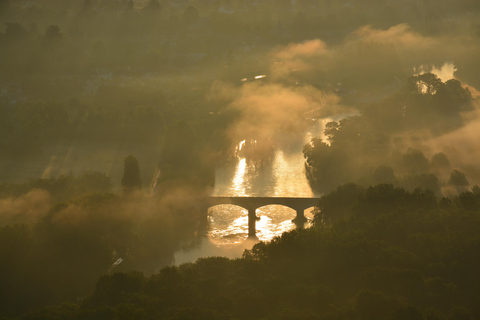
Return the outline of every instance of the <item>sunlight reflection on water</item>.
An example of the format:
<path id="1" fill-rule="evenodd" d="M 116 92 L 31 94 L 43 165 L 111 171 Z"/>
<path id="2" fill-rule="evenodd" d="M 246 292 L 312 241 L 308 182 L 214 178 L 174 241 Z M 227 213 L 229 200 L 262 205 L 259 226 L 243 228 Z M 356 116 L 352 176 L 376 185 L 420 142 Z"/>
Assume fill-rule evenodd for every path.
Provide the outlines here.
<path id="1" fill-rule="evenodd" d="M 242 196 L 291 197 L 306 197 L 319 196 L 313 194 L 305 175 L 304 168 L 303 146 L 313 138 L 320 137 L 324 139 L 323 131 L 326 123 L 333 120 L 338 120 L 346 116 L 338 116 L 334 119 L 328 118 L 315 120 L 305 133 L 297 136 L 286 134 L 277 138 L 270 161 L 259 162 L 247 159 L 242 151 L 246 146 L 246 140 L 240 141 L 237 147 L 236 159 L 216 169 L 215 186 L 211 196 Z M 210 208 L 208 220 L 209 224 L 208 238 L 204 239 L 198 248 L 184 251 L 178 251 L 175 255 L 175 263 L 192 262 L 201 257 L 214 256 L 225 256 L 231 258 L 240 257 L 245 249 L 250 249 L 257 241 L 248 239 L 248 211 L 233 205 L 219 205 Z M 256 234 L 259 241 L 269 241 L 287 231 L 293 230 L 296 226 L 291 220 L 295 218 L 296 212 L 292 209 L 278 205 L 271 205 L 258 208 L 255 213 L 259 219 L 256 223 Z M 305 210 L 305 216 L 309 219 L 313 219 L 312 212 L 313 208 Z"/>
<path id="2" fill-rule="evenodd" d="M 291 197 L 314 197 L 304 172 L 304 159 L 302 151 L 303 145 L 310 141 L 312 137 L 318 137 L 322 135 L 325 124 L 332 119 L 322 119 L 315 122 L 305 134 L 299 136 L 285 135 L 278 138 L 271 159 L 267 161 L 250 160 L 238 152 L 236 161 L 217 168 L 216 173 L 215 189 L 211 196 L 242 196 Z M 247 210 L 234 205 L 219 205 L 209 209 L 209 231 L 208 236 L 213 243 L 219 245 L 228 245 L 241 243 L 248 238 L 248 225 Z M 292 221 L 297 214 L 294 209 L 278 205 L 271 205 L 256 209 L 256 214 L 259 219 L 256 223 L 256 235 L 260 241 L 269 241 L 287 231 L 293 230 L 296 226 Z M 245 147 L 245 139 L 237 145 L 237 151 Z M 311 219 L 312 208 L 305 211 L 305 215 Z"/>

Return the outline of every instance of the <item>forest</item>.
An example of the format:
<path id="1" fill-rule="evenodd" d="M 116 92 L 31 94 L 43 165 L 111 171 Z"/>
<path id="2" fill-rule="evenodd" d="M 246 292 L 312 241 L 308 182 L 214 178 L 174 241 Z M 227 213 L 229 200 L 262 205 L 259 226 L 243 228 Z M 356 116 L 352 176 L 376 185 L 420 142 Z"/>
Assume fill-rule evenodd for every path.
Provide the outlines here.
<path id="1" fill-rule="evenodd" d="M 24 319 L 400 319 L 476 319 L 479 315 L 478 276 L 479 260 L 480 194 L 478 187 L 452 198 L 437 199 L 431 190 L 410 192 L 386 183 L 366 188 L 349 183 L 322 197 L 313 228 L 290 231 L 268 243 L 261 242 L 245 252 L 242 258 L 232 260 L 220 257 L 203 258 L 177 267 L 166 267 L 149 277 L 138 271 L 117 272 L 104 275 L 99 278 L 92 293 L 77 303 L 66 303 L 32 312 Z"/>
<path id="2" fill-rule="evenodd" d="M 480 6 L 477 0 L 398 0 L 71 0 L 0 0 L 0 262 L 0 319 L 393 319 L 480 319 L 479 259 L 480 241 L 480 148 L 478 142 L 480 123 Z M 320 198 L 309 227 L 295 229 L 250 246 L 234 258 L 206 255 L 197 260 L 178 265 L 176 254 L 196 250 L 209 238 L 213 217 L 206 219 L 200 209 L 203 199 L 217 192 L 218 169 L 236 165 L 238 170 L 227 177 L 233 185 L 239 184 L 240 152 L 245 172 L 254 167 L 252 181 L 275 173 L 276 149 L 284 159 L 300 149 L 302 179 L 306 179 L 310 195 Z M 312 135 L 311 126 L 320 126 L 320 133 Z"/>

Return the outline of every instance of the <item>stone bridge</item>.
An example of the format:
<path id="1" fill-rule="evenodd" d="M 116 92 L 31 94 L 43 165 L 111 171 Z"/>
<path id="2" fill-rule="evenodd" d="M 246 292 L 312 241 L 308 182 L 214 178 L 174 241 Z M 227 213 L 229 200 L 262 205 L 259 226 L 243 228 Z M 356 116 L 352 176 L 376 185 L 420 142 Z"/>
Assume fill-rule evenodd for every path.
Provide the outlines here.
<path id="1" fill-rule="evenodd" d="M 256 229 L 256 222 L 257 218 L 256 213 L 256 209 L 268 205 L 282 205 L 294 209 L 296 212 L 296 218 L 292 220 L 297 223 L 304 223 L 306 220 L 304 213 L 305 210 L 318 204 L 320 198 L 304 198 L 282 197 L 208 197 L 206 200 L 206 212 L 208 215 L 208 209 L 211 207 L 224 204 L 235 205 L 245 209 L 248 211 L 248 223 L 249 237 L 255 237 Z"/>

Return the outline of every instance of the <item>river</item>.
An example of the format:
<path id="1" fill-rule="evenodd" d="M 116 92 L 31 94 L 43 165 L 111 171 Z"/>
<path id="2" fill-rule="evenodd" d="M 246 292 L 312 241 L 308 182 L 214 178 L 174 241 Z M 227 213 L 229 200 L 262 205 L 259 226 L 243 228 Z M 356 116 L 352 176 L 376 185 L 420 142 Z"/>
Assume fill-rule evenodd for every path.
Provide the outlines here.
<path id="1" fill-rule="evenodd" d="M 305 174 L 304 165 L 305 161 L 302 150 L 304 145 L 314 137 L 322 137 L 325 124 L 333 118 L 325 118 L 323 119 L 311 120 L 311 124 L 303 132 L 296 135 L 291 135 L 278 136 L 274 142 L 274 147 L 270 160 L 262 163 L 250 159 L 241 152 L 237 152 L 233 160 L 216 168 L 215 186 L 211 196 L 241 196 L 290 197 L 312 197 L 317 196 L 310 187 Z M 248 223 L 247 210 L 231 205 L 219 205 L 209 209 L 209 225 L 207 237 L 200 247 L 192 250 L 176 252 L 175 259 L 176 264 L 195 261 L 198 257 L 213 256 L 225 256 L 233 258 L 240 256 L 245 249 L 250 249 L 256 241 L 248 240 Z M 296 227 L 292 220 L 297 215 L 293 209 L 276 205 L 271 205 L 257 209 L 256 214 L 259 219 L 256 224 L 256 234 L 259 241 L 269 241 L 287 231 L 291 230 Z M 245 141 L 238 141 L 237 151 L 241 151 L 245 145 Z M 311 209 L 304 212 L 307 218 L 312 218 Z"/>

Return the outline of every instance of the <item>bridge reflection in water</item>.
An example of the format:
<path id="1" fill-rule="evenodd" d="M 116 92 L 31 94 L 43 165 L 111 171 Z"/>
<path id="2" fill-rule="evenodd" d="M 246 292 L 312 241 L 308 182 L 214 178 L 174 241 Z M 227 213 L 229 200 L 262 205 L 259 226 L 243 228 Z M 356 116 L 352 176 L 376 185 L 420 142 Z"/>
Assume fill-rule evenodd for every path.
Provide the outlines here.
<path id="1" fill-rule="evenodd" d="M 256 213 L 256 209 L 269 205 L 280 205 L 288 207 L 296 211 L 296 216 L 293 222 L 300 225 L 307 221 L 304 212 L 307 209 L 316 206 L 321 198 L 308 198 L 286 197 L 208 197 L 206 200 L 204 211 L 206 217 L 207 217 L 209 208 L 218 205 L 226 204 L 240 206 L 248 211 L 248 234 L 250 238 L 256 237 L 256 222 L 257 218 Z"/>

